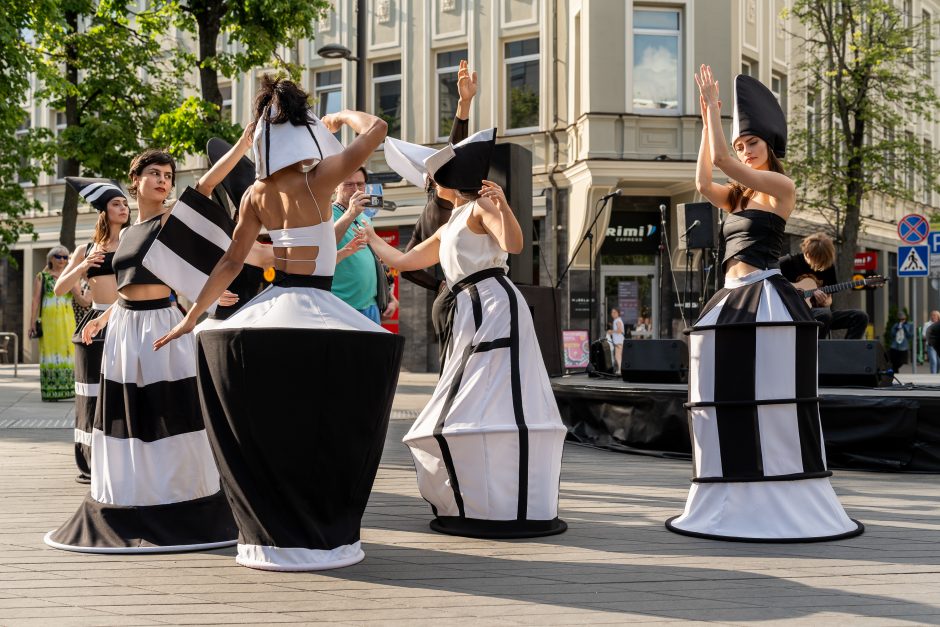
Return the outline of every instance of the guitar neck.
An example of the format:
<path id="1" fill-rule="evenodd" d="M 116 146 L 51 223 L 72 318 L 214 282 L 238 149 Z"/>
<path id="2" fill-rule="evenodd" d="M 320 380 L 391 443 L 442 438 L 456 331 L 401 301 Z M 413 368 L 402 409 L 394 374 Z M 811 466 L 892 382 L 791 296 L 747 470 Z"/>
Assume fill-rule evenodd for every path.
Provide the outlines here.
<path id="1" fill-rule="evenodd" d="M 866 285 L 865 284 L 865 279 L 857 280 L 838 283 L 830 286 L 825 286 L 818 289 L 825 293 L 830 294 Z"/>

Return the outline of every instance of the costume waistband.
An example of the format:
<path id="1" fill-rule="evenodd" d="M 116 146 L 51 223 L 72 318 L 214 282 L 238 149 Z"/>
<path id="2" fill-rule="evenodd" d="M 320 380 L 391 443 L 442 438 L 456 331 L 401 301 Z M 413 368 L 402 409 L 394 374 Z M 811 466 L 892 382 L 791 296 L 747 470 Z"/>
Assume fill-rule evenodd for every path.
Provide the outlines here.
<path id="1" fill-rule="evenodd" d="M 486 279 L 501 276 L 505 276 L 505 270 L 502 268 L 489 268 L 477 272 L 466 277 L 460 281 L 454 284 L 450 291 L 456 295 L 456 294 L 472 285 L 480 282 Z"/>
<path id="2" fill-rule="evenodd" d="M 332 286 L 333 276 L 317 275 L 308 275 L 290 274 L 276 269 L 273 285 L 283 288 L 296 287 L 319 289 L 325 291 L 330 291 Z"/>
<path id="3" fill-rule="evenodd" d="M 104 311 L 108 309 L 110 305 L 109 304 L 105 304 L 97 303 L 93 302 L 90 308 L 96 311 Z"/>
<path id="4" fill-rule="evenodd" d="M 117 302 L 119 306 L 129 310 L 153 310 L 167 308 L 171 306 L 171 302 L 169 298 L 165 298 L 148 300 L 130 300 L 119 297 Z"/>

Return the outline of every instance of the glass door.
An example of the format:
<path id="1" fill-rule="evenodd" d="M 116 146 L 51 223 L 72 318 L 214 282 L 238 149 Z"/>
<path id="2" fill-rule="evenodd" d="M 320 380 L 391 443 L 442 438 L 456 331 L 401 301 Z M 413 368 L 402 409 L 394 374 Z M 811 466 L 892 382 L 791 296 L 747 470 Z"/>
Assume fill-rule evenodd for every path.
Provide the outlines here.
<path id="1" fill-rule="evenodd" d="M 657 269 L 653 264 L 649 266 L 603 266 L 601 272 L 600 291 L 598 302 L 602 305 L 600 314 L 602 335 L 606 335 L 606 331 L 611 325 L 611 309 L 618 309 L 625 326 L 627 337 L 647 339 L 654 337 L 654 329 L 658 329 L 659 301 Z"/>

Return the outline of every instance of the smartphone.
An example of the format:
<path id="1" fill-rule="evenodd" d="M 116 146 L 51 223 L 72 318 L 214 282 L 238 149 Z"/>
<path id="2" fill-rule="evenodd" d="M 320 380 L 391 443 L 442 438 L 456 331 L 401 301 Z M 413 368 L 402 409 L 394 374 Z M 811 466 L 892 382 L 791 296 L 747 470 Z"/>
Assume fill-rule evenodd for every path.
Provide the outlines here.
<path id="1" fill-rule="evenodd" d="M 366 184 L 365 193 L 369 198 L 369 202 L 364 206 L 363 214 L 370 219 L 374 217 L 383 206 L 383 190 L 381 184 Z"/>

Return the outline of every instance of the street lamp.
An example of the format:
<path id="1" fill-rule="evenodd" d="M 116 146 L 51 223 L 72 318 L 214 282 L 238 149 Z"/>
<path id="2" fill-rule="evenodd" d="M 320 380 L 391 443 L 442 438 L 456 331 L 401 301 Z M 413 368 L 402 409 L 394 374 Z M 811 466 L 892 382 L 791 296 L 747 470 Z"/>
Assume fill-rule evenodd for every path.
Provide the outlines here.
<path id="1" fill-rule="evenodd" d="M 365 111 L 366 81 L 364 62 L 366 55 L 366 13 L 365 0 L 356 0 L 356 7 L 357 16 L 356 23 L 356 32 L 357 54 L 353 55 L 351 50 L 339 44 L 327 44 L 319 48 L 316 52 L 319 56 L 329 59 L 343 59 L 356 62 L 356 78 L 355 109 L 359 111 Z"/>

